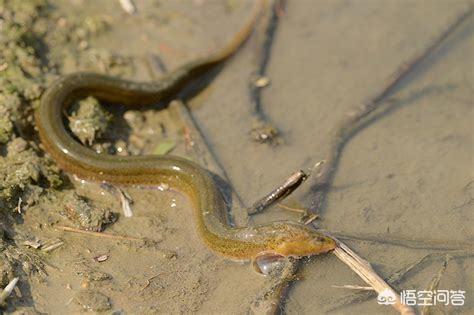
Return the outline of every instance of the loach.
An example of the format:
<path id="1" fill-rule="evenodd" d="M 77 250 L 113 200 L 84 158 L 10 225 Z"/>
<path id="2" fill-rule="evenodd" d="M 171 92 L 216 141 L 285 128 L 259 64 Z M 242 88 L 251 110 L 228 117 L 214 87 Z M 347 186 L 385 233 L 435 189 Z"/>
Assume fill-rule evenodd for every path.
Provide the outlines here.
<path id="1" fill-rule="evenodd" d="M 302 224 L 288 221 L 281 221 L 250 227 L 232 227 L 228 224 L 225 213 L 225 205 L 221 194 L 209 172 L 193 162 L 179 157 L 164 155 L 127 156 L 127 157 L 99 154 L 77 142 L 67 131 L 63 122 L 63 113 L 74 101 L 87 96 L 93 96 L 102 101 L 113 104 L 118 103 L 130 106 L 138 106 L 154 104 L 171 97 L 188 83 L 214 66 L 226 60 L 238 49 L 251 33 L 255 22 L 263 6 L 264 0 L 257 1 L 251 18 L 245 25 L 225 47 L 216 53 L 184 65 L 169 74 L 159 81 L 146 83 L 129 81 L 93 73 L 75 73 L 61 77 L 50 86 L 42 97 L 41 104 L 35 113 L 36 124 L 44 148 L 63 169 L 86 179 L 121 184 L 154 185 L 165 183 L 189 196 L 193 205 L 200 237 L 210 249 L 225 256 L 237 259 L 253 259 L 263 255 L 289 256 L 296 257 L 308 256 L 327 252 L 335 248 L 336 241 Z"/>

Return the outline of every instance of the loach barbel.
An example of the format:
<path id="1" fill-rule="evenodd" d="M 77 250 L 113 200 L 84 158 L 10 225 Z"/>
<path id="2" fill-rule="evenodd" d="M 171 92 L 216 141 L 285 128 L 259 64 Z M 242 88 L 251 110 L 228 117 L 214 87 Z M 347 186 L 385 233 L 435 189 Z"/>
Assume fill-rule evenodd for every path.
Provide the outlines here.
<path id="1" fill-rule="evenodd" d="M 166 155 L 161 156 L 151 155 L 125 157 L 99 154 L 77 142 L 66 130 L 63 120 L 63 113 L 75 101 L 83 97 L 92 95 L 101 101 L 113 104 L 118 103 L 129 106 L 140 106 L 154 104 L 170 98 L 191 80 L 204 73 L 214 66 L 228 59 L 242 44 L 250 34 L 264 4 L 264 0 L 256 1 L 251 18 L 227 45 L 219 51 L 209 56 L 184 65 L 169 74 L 159 81 L 146 83 L 129 81 L 95 73 L 75 73 L 61 77 L 50 86 L 42 97 L 41 104 L 35 113 L 36 123 L 44 149 L 53 157 L 61 168 L 82 178 L 119 184 L 154 185 L 165 183 L 189 196 L 195 210 L 197 226 L 200 236 L 210 249 L 220 254 L 237 259 L 253 259 L 262 255 L 273 255 L 298 257 L 324 253 L 334 249 L 336 245 L 334 240 L 304 225 L 288 221 L 279 221 L 264 225 L 237 228 L 229 226 L 225 213 L 225 205 L 221 194 L 209 172 L 193 162 L 179 157 Z"/>

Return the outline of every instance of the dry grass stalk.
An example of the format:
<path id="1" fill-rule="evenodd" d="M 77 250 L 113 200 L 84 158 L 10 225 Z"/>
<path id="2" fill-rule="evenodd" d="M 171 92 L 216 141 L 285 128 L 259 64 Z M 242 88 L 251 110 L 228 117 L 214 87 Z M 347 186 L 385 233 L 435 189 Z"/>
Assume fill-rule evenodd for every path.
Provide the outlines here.
<path id="1" fill-rule="evenodd" d="M 136 13 L 137 10 L 135 5 L 132 0 L 119 0 L 119 2 L 122 8 L 126 13 L 131 14 L 131 15 Z"/>
<path id="2" fill-rule="evenodd" d="M 132 201 L 119 187 L 115 187 L 118 193 L 124 216 L 125 217 L 129 218 L 133 216 L 133 213 L 130 204 Z"/>
<path id="3" fill-rule="evenodd" d="M 374 271 L 369 262 L 368 262 L 360 257 L 348 247 L 345 244 L 338 241 L 338 245 L 333 252 L 338 258 L 352 269 L 356 273 L 379 294 L 389 292 L 395 299 L 395 303 L 391 305 L 402 315 L 415 315 L 414 309 L 407 305 L 402 304 L 399 294 L 392 288 Z"/>
<path id="4" fill-rule="evenodd" d="M 3 290 L 0 294 L 0 305 L 4 303 L 5 301 L 10 295 L 14 289 L 19 279 L 18 277 L 14 277 Z"/>

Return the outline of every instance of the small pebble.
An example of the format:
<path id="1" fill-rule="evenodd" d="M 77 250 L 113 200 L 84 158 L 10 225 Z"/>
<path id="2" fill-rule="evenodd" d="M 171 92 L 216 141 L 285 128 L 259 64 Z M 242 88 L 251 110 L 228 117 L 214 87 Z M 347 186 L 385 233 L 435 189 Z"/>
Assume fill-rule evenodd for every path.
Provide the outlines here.
<path id="1" fill-rule="evenodd" d="M 105 255 L 101 255 L 94 258 L 97 262 L 103 262 L 107 260 L 108 260 L 109 256 L 104 254 Z"/>

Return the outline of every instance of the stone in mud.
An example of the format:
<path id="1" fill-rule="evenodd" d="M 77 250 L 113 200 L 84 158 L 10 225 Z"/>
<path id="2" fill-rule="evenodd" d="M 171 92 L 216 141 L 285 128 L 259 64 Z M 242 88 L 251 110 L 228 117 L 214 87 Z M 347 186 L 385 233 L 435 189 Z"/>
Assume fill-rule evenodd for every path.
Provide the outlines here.
<path id="1" fill-rule="evenodd" d="M 72 109 L 72 113 L 69 119 L 69 126 L 71 130 L 83 144 L 92 145 L 96 139 L 101 137 L 107 129 L 112 117 L 111 114 L 104 110 L 98 101 L 93 97 L 88 97 L 73 105 Z"/>
<path id="2" fill-rule="evenodd" d="M 115 222 L 116 218 L 116 215 L 108 209 L 104 209 L 100 207 L 93 205 L 87 198 L 80 196 L 73 192 L 70 192 L 64 197 L 63 201 L 65 213 L 67 217 L 81 228 L 85 230 L 94 231 L 101 231 L 105 225 Z"/>
<path id="3" fill-rule="evenodd" d="M 16 205 L 20 197 L 24 200 L 29 199 L 29 204 L 34 203 L 33 197 L 38 195 L 42 188 L 38 185 L 52 187 L 59 187 L 62 183 L 58 168 L 48 159 L 40 158 L 34 150 L 30 149 L 26 149 L 24 143 L 20 140 L 10 142 L 8 149 L 8 155 L 5 157 L 0 157 L 0 205 L 11 207 Z"/>

